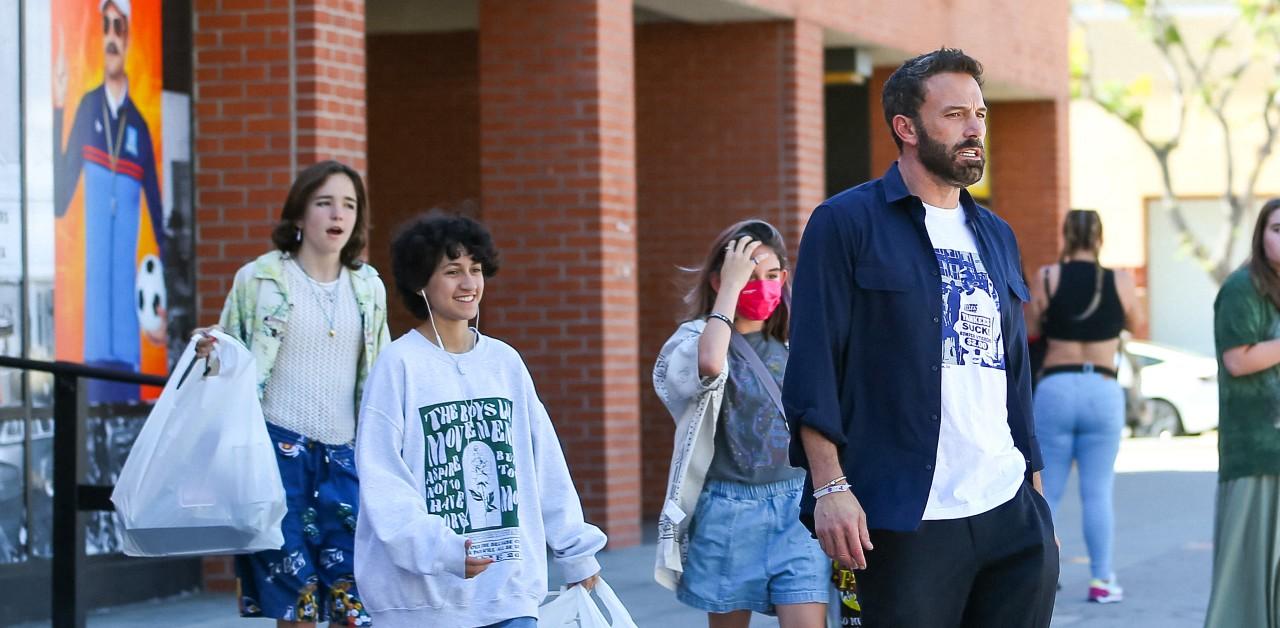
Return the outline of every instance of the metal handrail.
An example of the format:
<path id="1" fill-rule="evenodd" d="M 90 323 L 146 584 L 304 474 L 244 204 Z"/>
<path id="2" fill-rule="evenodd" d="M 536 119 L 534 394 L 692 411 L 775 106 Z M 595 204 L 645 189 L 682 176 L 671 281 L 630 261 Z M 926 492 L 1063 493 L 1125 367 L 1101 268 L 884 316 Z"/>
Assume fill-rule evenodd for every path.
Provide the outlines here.
<path id="1" fill-rule="evenodd" d="M 44 361 L 0 355 L 0 368 L 46 372 L 56 375 L 68 375 L 77 377 L 163 387 L 167 381 L 167 377 L 91 366 L 75 362 L 61 361 Z"/>
<path id="2" fill-rule="evenodd" d="M 82 484 L 86 450 L 84 425 L 87 405 L 84 387 L 79 385 L 79 379 L 94 379 L 125 383 L 164 387 L 168 377 L 94 367 L 74 362 L 60 361 L 49 362 L 0 355 L 0 368 L 45 372 L 54 375 L 53 417 L 54 421 L 53 449 L 54 457 L 53 481 L 52 580 L 52 624 L 54 628 L 84 628 L 86 624 L 86 609 L 83 604 L 85 579 L 82 574 L 85 561 L 85 512 L 115 510 L 109 498 L 114 486 Z"/>

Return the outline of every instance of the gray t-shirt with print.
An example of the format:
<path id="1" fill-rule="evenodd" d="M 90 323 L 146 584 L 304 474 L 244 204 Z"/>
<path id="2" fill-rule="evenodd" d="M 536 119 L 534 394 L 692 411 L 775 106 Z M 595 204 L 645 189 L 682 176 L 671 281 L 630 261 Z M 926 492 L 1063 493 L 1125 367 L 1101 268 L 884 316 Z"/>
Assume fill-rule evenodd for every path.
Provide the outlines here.
<path id="1" fill-rule="evenodd" d="M 789 431 L 784 417 L 745 359 L 738 358 L 730 349 L 729 370 L 723 402 L 716 430 L 714 455 L 708 471 L 708 479 L 753 484 L 764 484 L 802 477 L 805 471 L 789 466 Z M 785 343 L 757 332 L 743 335 L 747 342 L 764 363 L 781 389 L 788 354 Z"/>

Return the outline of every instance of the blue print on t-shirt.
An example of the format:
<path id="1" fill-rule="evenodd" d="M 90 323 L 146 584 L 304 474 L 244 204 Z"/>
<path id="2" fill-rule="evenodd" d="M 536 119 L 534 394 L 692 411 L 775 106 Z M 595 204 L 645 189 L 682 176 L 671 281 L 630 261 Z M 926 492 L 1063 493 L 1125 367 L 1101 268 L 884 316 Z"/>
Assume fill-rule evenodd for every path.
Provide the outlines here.
<path id="1" fill-rule="evenodd" d="M 1000 322 L 999 296 L 980 258 L 975 253 L 948 249 L 934 249 L 940 270 L 943 308 L 941 329 L 943 360 L 944 365 L 965 366 L 976 366 L 1005 370 L 1005 359 Z"/>

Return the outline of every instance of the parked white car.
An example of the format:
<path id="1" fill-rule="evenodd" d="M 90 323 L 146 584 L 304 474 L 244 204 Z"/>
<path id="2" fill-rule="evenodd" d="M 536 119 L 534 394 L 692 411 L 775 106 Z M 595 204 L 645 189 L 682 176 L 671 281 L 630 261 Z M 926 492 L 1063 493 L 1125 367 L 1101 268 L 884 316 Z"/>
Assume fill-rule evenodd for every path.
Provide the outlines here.
<path id="1" fill-rule="evenodd" d="M 1135 436 L 1171 436 L 1200 433 L 1218 428 L 1218 368 L 1214 358 L 1147 341 L 1127 340 L 1123 346 L 1118 380 L 1128 393 L 1127 423 Z M 1134 378 L 1135 368 L 1141 374 Z"/>

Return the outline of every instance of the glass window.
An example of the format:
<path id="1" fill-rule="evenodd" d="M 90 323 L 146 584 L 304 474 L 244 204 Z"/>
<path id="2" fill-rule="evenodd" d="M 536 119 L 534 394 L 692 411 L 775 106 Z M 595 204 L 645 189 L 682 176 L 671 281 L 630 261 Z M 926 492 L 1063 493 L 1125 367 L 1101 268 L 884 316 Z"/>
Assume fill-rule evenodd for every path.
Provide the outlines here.
<path id="1" fill-rule="evenodd" d="M 21 190 L 21 120 L 20 116 L 19 17 L 18 0 L 0 0 L 0 109 L 13 114 L 0 117 L 0 355 L 17 357 L 23 355 L 23 220 Z M 24 373 L 15 369 L 0 369 L 0 564 L 18 562 L 25 558 L 26 485 L 25 478 L 25 398 L 23 389 Z"/>

